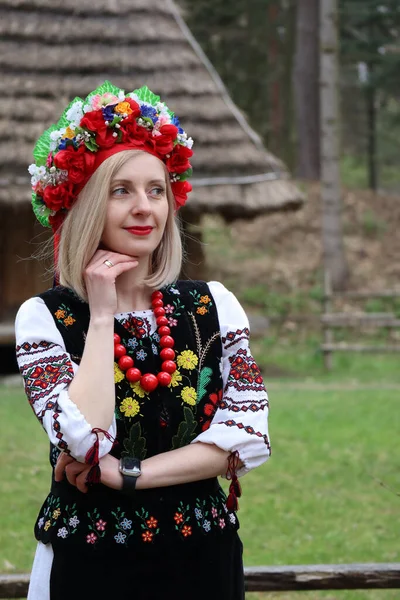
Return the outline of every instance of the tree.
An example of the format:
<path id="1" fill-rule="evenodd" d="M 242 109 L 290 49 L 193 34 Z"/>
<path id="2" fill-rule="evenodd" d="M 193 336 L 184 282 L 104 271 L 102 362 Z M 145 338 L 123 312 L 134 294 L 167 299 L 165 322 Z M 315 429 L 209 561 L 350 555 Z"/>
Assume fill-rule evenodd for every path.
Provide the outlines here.
<path id="1" fill-rule="evenodd" d="M 297 164 L 296 173 L 298 177 L 311 180 L 318 180 L 320 176 L 320 149 L 319 86 L 319 0 L 303 0 L 297 4 L 296 29 L 296 46 L 293 78 L 297 136 Z"/>
<path id="2" fill-rule="evenodd" d="M 344 289 L 348 278 L 348 268 L 344 250 L 342 227 L 342 209 L 339 164 L 339 108 L 338 97 L 339 93 L 338 60 L 338 11 L 337 0 L 321 0 L 320 5 L 320 103 L 321 125 L 321 188 L 322 210 L 322 235 L 325 271 L 329 273 L 333 289 Z"/>

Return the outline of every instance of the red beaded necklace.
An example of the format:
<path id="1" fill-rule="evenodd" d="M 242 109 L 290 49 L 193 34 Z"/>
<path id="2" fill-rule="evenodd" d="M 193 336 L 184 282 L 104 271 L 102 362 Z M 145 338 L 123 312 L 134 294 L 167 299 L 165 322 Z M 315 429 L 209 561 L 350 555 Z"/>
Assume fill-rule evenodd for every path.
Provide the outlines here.
<path id="1" fill-rule="evenodd" d="M 140 381 L 140 385 L 145 391 L 149 393 L 155 390 L 159 386 L 168 386 L 172 378 L 171 376 L 177 368 L 175 361 L 175 352 L 173 349 L 175 343 L 173 337 L 170 335 L 171 331 L 168 325 L 168 321 L 165 316 L 165 312 L 162 292 L 158 291 L 154 291 L 151 296 L 151 305 L 156 318 L 156 322 L 160 339 L 159 343 L 162 349 L 160 355 L 162 360 L 161 371 L 156 375 L 149 373 L 142 375 L 141 370 L 134 366 L 134 360 L 127 353 L 126 347 L 121 343 L 121 339 L 118 334 L 114 334 L 114 355 L 120 369 L 125 372 L 126 379 L 132 383 Z"/>

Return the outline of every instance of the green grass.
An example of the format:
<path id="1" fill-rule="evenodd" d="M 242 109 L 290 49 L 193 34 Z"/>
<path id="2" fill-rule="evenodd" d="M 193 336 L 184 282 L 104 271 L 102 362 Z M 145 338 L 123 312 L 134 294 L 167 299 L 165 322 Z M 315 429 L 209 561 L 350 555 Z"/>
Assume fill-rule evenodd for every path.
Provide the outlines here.
<path id="1" fill-rule="evenodd" d="M 271 460 L 242 479 L 243 494 L 238 515 L 241 523 L 240 533 L 244 544 L 244 561 L 246 566 L 265 564 L 269 565 L 400 561 L 399 539 L 400 487 L 398 439 L 400 422 L 398 406 L 399 392 L 366 385 L 352 389 L 337 372 L 333 381 L 340 390 L 322 386 L 316 387 L 304 380 L 282 382 L 270 379 L 271 416 L 270 425 L 273 454 Z M 49 486 L 49 468 L 47 464 L 47 439 L 34 417 L 21 389 L 0 387 L 0 417 L 3 427 L 0 445 L 2 500 L 0 515 L 0 571 L 5 572 L 26 572 L 30 570 L 35 544 L 32 530 L 35 517 Z M 248 594 L 248 599 L 310 600 L 319 598 L 345 600 L 390 600 L 399 597 L 399 591 L 358 591 L 268 594 Z M 376 383 L 389 383 L 381 377 Z"/>

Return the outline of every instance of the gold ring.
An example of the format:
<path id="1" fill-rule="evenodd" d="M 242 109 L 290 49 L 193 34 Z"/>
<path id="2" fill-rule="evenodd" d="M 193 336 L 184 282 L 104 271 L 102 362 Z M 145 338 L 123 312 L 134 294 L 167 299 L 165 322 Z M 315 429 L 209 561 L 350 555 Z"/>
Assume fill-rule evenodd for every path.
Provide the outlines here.
<path id="1" fill-rule="evenodd" d="M 104 261 L 104 263 L 108 268 L 112 268 L 114 265 L 111 261 L 107 259 L 107 260 Z"/>

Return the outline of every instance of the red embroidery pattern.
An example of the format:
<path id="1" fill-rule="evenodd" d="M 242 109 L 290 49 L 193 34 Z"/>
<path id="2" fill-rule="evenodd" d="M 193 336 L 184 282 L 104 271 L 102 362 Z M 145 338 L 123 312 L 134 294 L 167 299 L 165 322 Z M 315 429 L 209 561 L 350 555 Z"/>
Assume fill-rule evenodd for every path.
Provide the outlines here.
<path id="1" fill-rule="evenodd" d="M 35 354 L 44 350 L 48 350 L 56 344 L 44 341 L 40 341 L 42 342 L 36 343 L 31 344 L 25 341 L 23 344 L 16 346 L 16 351 L 18 357 L 24 353 Z"/>
<path id="2" fill-rule="evenodd" d="M 246 426 L 242 423 L 241 422 L 237 423 L 236 421 L 230 419 L 230 420 L 222 422 L 217 423 L 219 424 L 223 424 L 229 427 L 238 427 L 239 429 L 243 429 L 247 433 L 251 435 L 255 435 L 258 437 L 263 439 L 265 444 L 269 450 L 270 451 L 271 450 L 269 440 L 267 435 L 259 431 L 255 431 L 254 428 L 248 425 Z"/>
<path id="3" fill-rule="evenodd" d="M 59 356 L 53 356 L 43 357 L 27 364 L 21 365 L 20 372 L 24 379 L 25 383 L 25 391 L 31 404 L 44 397 L 47 397 L 54 389 L 57 385 L 71 382 L 74 372 L 71 362 L 66 354 L 62 354 Z"/>
<path id="4" fill-rule="evenodd" d="M 269 407 L 269 403 L 268 400 L 264 402 L 251 402 L 250 405 L 248 400 L 239 402 L 235 402 L 230 398 L 226 398 L 220 403 L 219 407 L 221 410 L 225 409 L 236 413 L 241 412 L 245 412 L 250 411 L 254 413 Z"/>
<path id="5" fill-rule="evenodd" d="M 263 381 L 259 368 L 248 350 L 240 348 L 235 355 L 229 358 L 231 366 L 225 390 L 232 386 L 239 391 L 265 391 L 265 387 Z"/>
<path id="6" fill-rule="evenodd" d="M 150 322 L 145 318 L 139 318 L 131 315 L 122 321 L 122 324 L 126 330 L 136 337 L 140 339 L 146 336 L 150 336 L 151 327 Z"/>
<path id="7" fill-rule="evenodd" d="M 226 334 L 226 336 L 222 337 L 222 343 L 226 349 L 228 349 L 239 342 L 239 341 L 244 340 L 248 341 L 250 332 L 248 327 L 241 329 L 237 329 L 235 332 L 231 331 Z"/>

